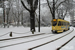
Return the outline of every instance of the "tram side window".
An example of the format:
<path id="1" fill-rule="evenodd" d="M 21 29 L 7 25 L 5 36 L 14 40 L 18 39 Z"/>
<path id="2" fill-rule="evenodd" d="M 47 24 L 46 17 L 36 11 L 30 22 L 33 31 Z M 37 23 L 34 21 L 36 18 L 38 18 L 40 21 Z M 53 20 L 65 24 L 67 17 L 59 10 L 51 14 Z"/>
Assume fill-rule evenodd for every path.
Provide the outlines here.
<path id="1" fill-rule="evenodd" d="M 66 27 L 66 23 L 65 21 L 65 25 Z"/>
<path id="2" fill-rule="evenodd" d="M 68 23 L 67 24 L 68 26 Z"/>
<path id="3" fill-rule="evenodd" d="M 62 22 L 62 26 L 64 26 L 64 22 Z"/>
<path id="4" fill-rule="evenodd" d="M 66 23 L 64 21 L 64 26 L 66 26 Z"/>
<path id="5" fill-rule="evenodd" d="M 69 25 L 68 22 L 67 25 Z"/>
<path id="6" fill-rule="evenodd" d="M 69 22 L 68 25 L 70 25 Z"/>
<path id="7" fill-rule="evenodd" d="M 64 27 L 65 26 L 65 22 L 63 22 Z"/>
<path id="8" fill-rule="evenodd" d="M 66 27 L 66 23 L 65 21 L 65 25 Z"/>
<path id="9" fill-rule="evenodd" d="M 70 23 L 69 24 L 70 26 Z"/>
<path id="10" fill-rule="evenodd" d="M 69 23 L 68 24 L 69 26 Z"/>
<path id="11" fill-rule="evenodd" d="M 67 22 L 66 25 L 67 27 Z"/>
<path id="12" fill-rule="evenodd" d="M 63 26 L 63 22 L 61 22 L 62 27 Z"/>
<path id="13" fill-rule="evenodd" d="M 66 25 L 67 27 L 67 22 Z"/>
<path id="14" fill-rule="evenodd" d="M 66 23 L 64 22 L 65 27 L 66 25 Z"/>
<path id="15" fill-rule="evenodd" d="M 59 20 L 58 26 L 61 26 L 61 22 Z"/>

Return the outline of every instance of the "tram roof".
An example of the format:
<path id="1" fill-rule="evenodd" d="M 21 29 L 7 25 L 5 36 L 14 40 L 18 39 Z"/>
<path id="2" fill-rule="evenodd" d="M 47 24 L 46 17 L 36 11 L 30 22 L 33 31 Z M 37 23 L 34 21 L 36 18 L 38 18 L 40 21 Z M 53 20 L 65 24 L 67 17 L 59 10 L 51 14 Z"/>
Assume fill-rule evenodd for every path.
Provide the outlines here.
<path id="1" fill-rule="evenodd" d="M 61 19 L 54 19 L 51 21 L 59 21 L 70 22 L 62 19 Z"/>

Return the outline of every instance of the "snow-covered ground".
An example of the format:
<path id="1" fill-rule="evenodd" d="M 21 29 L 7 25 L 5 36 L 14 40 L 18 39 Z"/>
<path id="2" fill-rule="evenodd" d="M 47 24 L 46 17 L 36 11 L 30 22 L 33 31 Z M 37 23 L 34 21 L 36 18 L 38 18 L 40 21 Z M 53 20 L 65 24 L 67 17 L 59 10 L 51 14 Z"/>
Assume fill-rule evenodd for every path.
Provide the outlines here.
<path id="1" fill-rule="evenodd" d="M 74 36 L 75 36 L 74 32 L 75 32 L 75 31 L 73 32 L 65 37 L 62 38 L 58 40 L 51 43 L 48 43 L 48 44 L 34 49 L 35 50 L 55 50 L 60 47 L 60 46 L 66 42 L 71 38 Z M 75 50 L 75 46 L 74 42 L 75 44 L 75 39 L 73 39 L 70 43 L 62 48 L 60 49 L 63 50 Z M 60 36 L 69 32 L 63 32 L 65 33 L 58 35 Z M 58 38 L 56 36 L 54 37 L 50 37 L 53 38 Z"/>
<path id="2" fill-rule="evenodd" d="M 8 40 L 8 41 L 0 41 L 0 50 L 26 50 L 30 48 L 31 48 L 47 42 L 62 36 L 73 30 L 73 28 L 74 28 L 74 31 L 70 34 L 62 38 L 51 43 L 48 43 L 49 44 L 43 45 L 44 46 L 38 47 L 38 48 L 35 48 L 33 50 L 56 50 L 58 47 L 60 47 L 61 45 L 68 41 L 69 39 L 72 38 L 73 36 L 75 36 L 74 32 L 75 33 L 75 28 L 74 27 L 71 27 L 70 30 L 63 33 L 60 33 L 60 34 L 54 34 L 51 32 L 51 27 L 41 27 L 41 32 L 40 33 L 38 32 L 38 28 L 36 28 L 36 32 L 34 34 L 41 34 L 41 33 L 46 33 L 46 35 L 40 35 L 40 36 L 30 37 L 30 38 L 21 38 L 22 39 Z M 0 39 L 13 38 L 13 37 L 21 37 L 22 36 L 34 35 L 30 32 L 30 28 L 29 27 L 10 27 L 10 28 L 0 28 L 0 35 L 1 36 Z M 73 40 L 63 47 L 63 48 L 61 48 L 61 50 L 75 50 L 75 38 Z M 12 33 L 12 37 L 9 36 L 10 33 L 9 32 L 14 32 Z M 8 46 L 8 47 L 1 48 L 2 46 Z M 49 37 L 49 36 L 52 36 L 52 37 Z M 8 33 L 7 35 L 6 33 Z M 4 35 L 3 37 L 2 35 Z M 52 36 L 53 34 L 54 36 Z M 39 39 L 38 41 L 37 39 Z M 30 43 L 29 41 L 31 41 Z M 45 37 L 47 37 L 45 38 Z M 5 34 L 6 34 L 6 35 Z M 12 44 L 12 45 L 11 45 Z"/>
<path id="3" fill-rule="evenodd" d="M 29 35 L 33 35 L 32 34 L 30 30 L 30 27 L 12 27 L 8 28 L 0 28 L 0 39 L 10 38 L 23 36 Z M 36 32 L 34 34 L 46 33 L 50 33 L 51 31 L 51 27 L 41 27 L 40 31 L 41 30 L 42 31 L 38 32 L 38 27 L 36 27 Z M 8 36 L 10 35 L 10 32 L 12 32 L 12 37 Z"/>

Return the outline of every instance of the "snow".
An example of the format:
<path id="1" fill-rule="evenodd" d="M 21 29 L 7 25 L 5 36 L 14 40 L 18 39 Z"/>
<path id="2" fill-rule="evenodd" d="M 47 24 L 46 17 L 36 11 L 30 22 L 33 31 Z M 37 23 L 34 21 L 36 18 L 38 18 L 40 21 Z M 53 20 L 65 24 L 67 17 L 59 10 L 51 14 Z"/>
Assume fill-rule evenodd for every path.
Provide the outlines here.
<path id="1" fill-rule="evenodd" d="M 0 36 L 3 35 L 5 36 L 2 36 L 0 39 L 10 38 L 23 36 L 29 35 L 33 35 L 32 34 L 30 30 L 30 27 L 11 27 L 9 28 L 0 28 Z M 33 34 L 38 34 L 43 33 L 47 33 L 51 32 L 50 29 L 51 31 L 51 27 L 41 27 L 41 29 L 40 33 L 38 31 L 38 27 L 36 27 L 36 32 Z M 8 36 L 10 35 L 10 32 L 14 32 L 12 34 L 13 36 L 12 37 Z M 3 34 L 6 34 L 7 32 L 7 35 L 5 35 Z"/>
<path id="2" fill-rule="evenodd" d="M 75 35 L 74 33 L 72 34 L 71 34 L 58 40 L 48 44 L 40 47 L 38 48 L 33 49 L 35 50 L 55 50 L 60 47 L 60 46 L 66 42 L 68 41 L 66 40 L 70 40 L 68 39 L 73 38 L 71 37 Z M 57 36 L 53 37 L 56 38 L 56 37 Z M 71 45 L 74 47 L 75 47 L 75 46 Z M 73 44 L 75 45 L 74 42 Z M 63 50 L 65 49 L 60 49 Z M 75 50 L 74 48 L 73 50 Z M 63 35 L 63 34 L 62 33 L 62 35 Z M 46 49 L 44 49 L 44 48 L 45 48 Z M 47 49 L 47 48 L 48 48 L 49 49 Z"/>
<path id="3" fill-rule="evenodd" d="M 75 50 L 75 43 L 74 45 L 75 41 L 75 37 L 74 39 L 61 49 L 62 50 Z"/>
<path id="4" fill-rule="evenodd" d="M 37 48 L 32 49 L 35 50 L 55 50 L 59 47 L 66 42 L 71 38 L 74 36 L 75 36 L 74 32 L 75 32 L 75 28 L 74 27 L 70 27 L 70 30 L 63 33 L 57 34 L 53 34 L 51 31 L 51 27 L 41 27 L 41 32 L 38 32 L 38 28 L 36 26 L 36 32 L 33 34 L 30 32 L 30 28 L 28 27 L 12 27 L 8 28 L 0 28 L 0 36 L 4 34 L 12 31 L 12 32 L 16 32 L 12 34 L 14 35 L 11 37 L 9 35 L 10 33 L 5 35 L 1 37 L 0 38 L 1 39 L 12 38 L 16 37 L 25 36 L 38 34 L 45 33 L 45 35 L 36 36 L 32 37 L 24 38 L 17 39 L 5 41 L 0 41 L 0 47 L 5 46 L 9 45 L 7 46 L 9 47 L 0 48 L 0 50 L 27 50 L 28 49 L 39 45 L 50 41 L 62 36 L 66 34 L 74 29 L 74 31 L 72 33 L 60 39 L 55 41 L 42 46 Z M 63 47 L 62 46 L 61 50 L 75 50 L 75 46 L 74 42 L 75 44 L 75 39 L 73 39 L 73 40 Z M 51 37 L 50 38 L 50 36 L 51 36 Z M 37 41 L 37 39 L 38 39 L 38 40 Z M 30 43 L 30 41 L 31 41 L 31 42 Z M 12 44 L 14 45 L 11 45 Z M 10 45 L 12 46 L 9 46 Z"/>

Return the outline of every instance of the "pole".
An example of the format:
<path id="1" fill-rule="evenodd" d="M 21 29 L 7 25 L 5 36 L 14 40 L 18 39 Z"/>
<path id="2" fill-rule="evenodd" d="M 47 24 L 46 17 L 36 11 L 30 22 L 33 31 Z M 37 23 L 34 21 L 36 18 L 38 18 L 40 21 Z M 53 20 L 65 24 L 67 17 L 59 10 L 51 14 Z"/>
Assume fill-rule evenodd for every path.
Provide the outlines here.
<path id="1" fill-rule="evenodd" d="M 40 0 L 39 1 L 39 21 L 38 32 L 40 32 Z"/>
<path id="2" fill-rule="evenodd" d="M 53 19 L 55 19 L 55 0 L 53 0 Z"/>
<path id="3" fill-rule="evenodd" d="M 4 25 L 4 29 L 5 27 L 5 11 L 4 0 L 3 3 L 3 18 L 4 24 L 3 22 Z"/>

